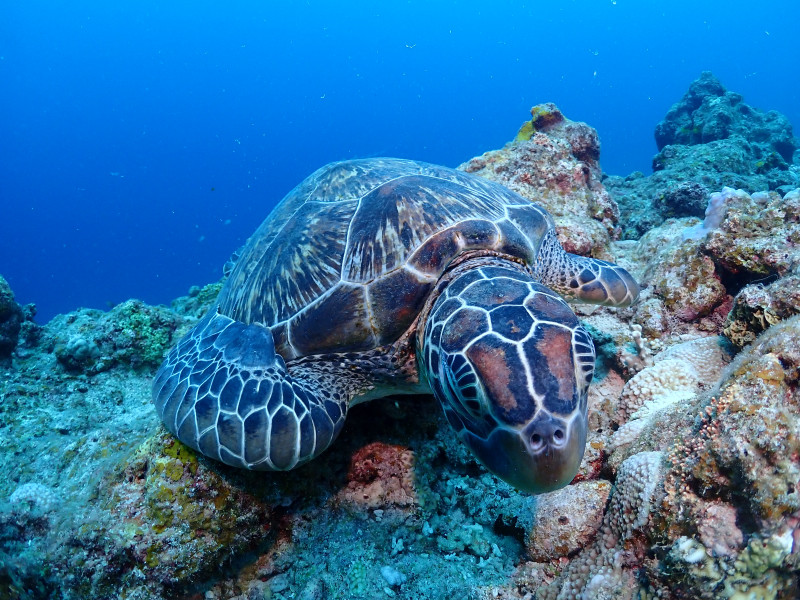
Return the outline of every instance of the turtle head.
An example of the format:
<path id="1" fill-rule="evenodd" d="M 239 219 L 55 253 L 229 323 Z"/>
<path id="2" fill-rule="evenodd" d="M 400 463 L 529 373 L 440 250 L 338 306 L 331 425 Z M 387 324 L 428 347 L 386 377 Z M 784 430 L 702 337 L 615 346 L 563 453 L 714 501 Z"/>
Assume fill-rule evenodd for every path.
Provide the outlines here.
<path id="1" fill-rule="evenodd" d="M 564 300 L 516 266 L 488 265 L 462 271 L 451 280 L 439 296 L 427 316 L 418 354 L 422 373 L 442 405 L 451 426 L 479 460 L 496 475 L 518 489 L 532 493 L 548 492 L 567 485 L 577 473 L 585 448 L 587 424 L 587 395 L 594 368 L 594 348 L 590 338 Z"/>

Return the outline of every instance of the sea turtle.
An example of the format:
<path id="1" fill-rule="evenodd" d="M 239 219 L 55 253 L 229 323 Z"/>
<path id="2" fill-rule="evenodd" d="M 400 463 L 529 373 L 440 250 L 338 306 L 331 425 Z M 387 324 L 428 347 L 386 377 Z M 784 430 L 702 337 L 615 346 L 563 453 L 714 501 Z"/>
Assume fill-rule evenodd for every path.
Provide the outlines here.
<path id="1" fill-rule="evenodd" d="M 557 241 L 551 216 L 542 208 L 496 183 L 453 169 L 407 160 L 384 158 L 340 161 L 320 168 L 287 195 L 246 243 L 212 310 L 169 352 L 154 381 L 153 394 L 156 410 L 168 429 L 187 445 L 216 460 L 245 469 L 289 470 L 315 458 L 333 443 L 352 405 L 391 394 L 434 393 L 459 438 L 491 472 L 521 490 L 540 494 L 567 485 L 577 472 L 586 443 L 587 392 L 593 373 L 595 355 L 592 340 L 563 299 L 624 307 L 638 298 L 638 284 L 624 269 L 611 263 L 566 253 Z"/>

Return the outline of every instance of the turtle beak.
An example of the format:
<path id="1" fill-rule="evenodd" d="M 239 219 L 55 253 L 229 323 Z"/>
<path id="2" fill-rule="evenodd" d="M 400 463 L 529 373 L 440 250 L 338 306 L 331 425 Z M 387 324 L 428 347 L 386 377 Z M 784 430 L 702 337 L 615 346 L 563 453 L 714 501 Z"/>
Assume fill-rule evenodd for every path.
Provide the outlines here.
<path id="1" fill-rule="evenodd" d="M 586 420 L 581 416 L 577 416 L 569 424 L 560 419 L 548 415 L 534 420 L 521 430 L 512 430 L 498 425 L 487 438 L 480 438 L 467 431 L 462 432 L 462 438 L 482 464 L 494 474 L 519 490 L 535 494 L 553 491 L 570 483 L 577 473 L 584 453 L 586 438 Z"/>

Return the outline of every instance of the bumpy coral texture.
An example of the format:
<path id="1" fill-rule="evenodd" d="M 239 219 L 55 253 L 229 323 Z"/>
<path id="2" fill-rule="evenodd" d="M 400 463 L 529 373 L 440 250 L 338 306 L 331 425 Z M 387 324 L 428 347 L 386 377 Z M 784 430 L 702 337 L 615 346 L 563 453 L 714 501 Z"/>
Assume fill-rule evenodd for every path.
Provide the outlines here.
<path id="1" fill-rule="evenodd" d="M 733 306 L 725 321 L 724 333 L 739 349 L 752 342 L 760 333 L 783 320 L 800 313 L 800 275 L 793 274 L 766 285 L 758 283 L 745 286 L 735 297 Z"/>
<path id="2" fill-rule="evenodd" d="M 413 474 L 414 456 L 412 451 L 407 447 L 379 442 L 375 442 L 360 449 L 353 454 L 348 474 L 348 482 L 346 487 L 340 494 L 341 500 L 346 503 L 352 503 L 363 509 L 411 508 L 418 504 L 414 488 Z"/>
<path id="3" fill-rule="evenodd" d="M 17 513 L 23 512 L 32 513 L 38 515 L 44 515 L 50 513 L 56 509 L 59 501 L 58 495 L 48 486 L 39 483 L 31 482 L 19 486 L 11 495 L 8 499 L 13 511 Z"/>
<path id="4" fill-rule="evenodd" d="M 634 455 L 623 462 L 617 474 L 617 478 L 603 522 L 595 542 L 571 562 L 554 583 L 540 591 L 536 596 L 546 600 L 562 600 L 585 597 L 633 598 L 636 590 L 635 568 L 642 563 L 647 549 L 646 530 L 652 514 L 663 492 L 661 488 L 663 455 L 659 452 L 645 452 Z"/>
<path id="5" fill-rule="evenodd" d="M 158 366 L 176 338 L 174 334 L 179 322 L 175 314 L 162 307 L 151 307 L 138 300 L 129 300 L 113 308 L 108 314 L 98 310 L 87 310 L 78 316 L 59 315 L 55 321 L 61 325 L 58 335 L 52 341 L 57 359 L 68 370 L 78 373 L 95 374 L 109 369 L 118 364 L 122 364 L 138 370 Z"/>
<path id="6" fill-rule="evenodd" d="M 680 343 L 669 348 L 658 354 L 653 360 L 654 364 L 638 373 L 627 382 L 620 398 L 618 418 L 622 424 L 633 418 L 644 418 L 663 407 L 695 395 L 702 386 L 716 381 L 724 367 L 730 362 L 731 354 L 725 339 L 718 336 L 712 336 Z"/>
<path id="7" fill-rule="evenodd" d="M 554 218 L 559 240 L 569 252 L 602 258 L 608 255 L 608 244 L 615 235 L 619 213 L 616 205 L 606 191 L 600 180 L 601 174 L 597 160 L 599 153 L 599 141 L 596 131 L 584 123 L 570 121 L 563 116 L 554 105 L 537 105 L 532 110 L 532 118 L 528 139 L 523 135 L 500 150 L 488 152 L 463 164 L 459 168 L 498 182 L 547 209 Z"/>

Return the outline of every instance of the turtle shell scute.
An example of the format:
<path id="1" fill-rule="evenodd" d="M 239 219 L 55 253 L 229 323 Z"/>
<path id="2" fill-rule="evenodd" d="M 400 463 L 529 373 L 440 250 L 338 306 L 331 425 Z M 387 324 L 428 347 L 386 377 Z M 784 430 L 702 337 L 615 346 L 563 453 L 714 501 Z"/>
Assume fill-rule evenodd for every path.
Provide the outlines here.
<path id="1" fill-rule="evenodd" d="M 400 159 L 362 159 L 334 163 L 317 170 L 288 194 L 249 239 L 218 298 L 219 312 L 247 325 L 257 323 L 272 330 L 276 351 L 286 359 L 328 352 L 364 351 L 396 341 L 411 326 L 446 267 L 463 252 L 483 249 L 506 254 L 533 265 L 543 234 L 552 228 L 552 221 L 544 210 L 498 184 L 453 169 Z"/>

